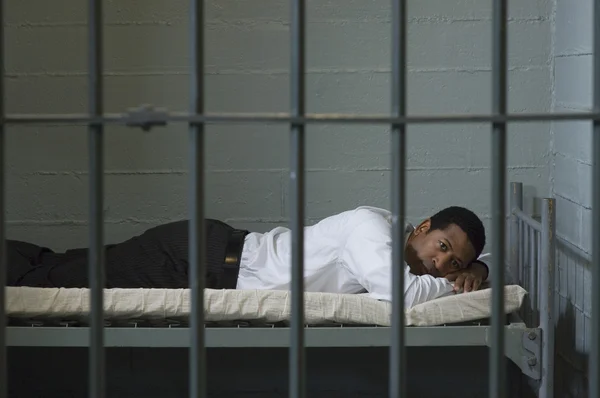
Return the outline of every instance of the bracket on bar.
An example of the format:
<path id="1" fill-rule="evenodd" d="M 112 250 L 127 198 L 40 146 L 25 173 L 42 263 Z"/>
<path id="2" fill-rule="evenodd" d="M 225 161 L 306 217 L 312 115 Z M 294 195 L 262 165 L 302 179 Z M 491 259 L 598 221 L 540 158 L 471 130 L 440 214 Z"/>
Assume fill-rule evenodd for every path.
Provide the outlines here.
<path id="1" fill-rule="evenodd" d="M 163 126 L 167 125 L 168 111 L 149 105 L 142 105 L 136 108 L 131 108 L 127 113 L 127 126 L 132 127 L 139 127 L 144 131 L 150 131 L 152 127 Z"/>
<path id="2" fill-rule="evenodd" d="M 516 327 L 514 328 L 509 327 L 505 329 L 505 355 L 520 368 L 525 375 L 535 380 L 541 380 L 541 354 L 542 338 L 541 329 L 535 328 Z M 486 331 L 486 344 L 489 348 L 492 343 L 490 334 L 492 329 L 488 328 Z"/>

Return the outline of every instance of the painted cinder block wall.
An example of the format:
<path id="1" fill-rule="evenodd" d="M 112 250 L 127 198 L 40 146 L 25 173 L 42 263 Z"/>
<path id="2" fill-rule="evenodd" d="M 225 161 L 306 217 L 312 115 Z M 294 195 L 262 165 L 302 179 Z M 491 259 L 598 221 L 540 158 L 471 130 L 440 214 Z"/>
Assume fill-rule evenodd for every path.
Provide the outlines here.
<path id="1" fill-rule="evenodd" d="M 11 127 L 8 132 L 8 237 L 38 242 L 57 250 L 87 245 L 88 189 L 87 131 L 81 126 Z M 487 113 L 491 104 L 491 2 L 478 0 L 422 0 L 409 3 L 409 114 Z M 209 112 L 276 112 L 289 110 L 289 3 L 283 0 L 223 0 L 207 2 L 206 102 Z M 308 112 L 387 113 L 390 106 L 390 6 L 385 0 L 309 1 L 307 100 Z M 105 111 L 118 113 L 147 102 L 174 111 L 186 110 L 189 103 L 188 0 L 105 1 Z M 72 0 L 48 3 L 25 0 L 6 5 L 7 111 L 11 113 L 85 113 L 87 101 L 86 60 L 86 4 Z M 124 127 L 107 126 L 105 144 L 105 213 L 107 242 L 117 242 L 156 224 L 187 216 L 188 131 L 182 124 L 145 132 Z M 289 208 L 288 170 L 290 149 L 287 126 L 224 125 L 207 127 L 207 215 L 243 227 L 261 231 L 288 222 Z M 459 204 L 475 209 L 490 227 L 490 128 L 482 123 L 411 126 L 408 139 L 408 217 L 415 223 L 446 205 Z M 389 129 L 385 126 L 326 125 L 307 128 L 307 222 L 360 205 L 389 207 L 390 177 Z M 515 112 L 545 112 L 552 108 L 554 54 L 552 44 L 554 0 L 510 0 L 509 109 Z M 520 123 L 510 127 L 508 153 L 509 179 L 525 182 L 527 195 L 548 196 L 553 190 L 553 164 L 558 161 L 550 137 L 558 136 L 549 123 Z M 451 396 L 463 374 L 486 374 L 486 356 L 478 355 L 462 369 L 455 360 L 441 363 L 426 350 L 415 356 L 424 363 L 415 365 L 416 392 L 423 396 Z M 148 351 L 124 350 L 112 362 L 118 390 L 132 392 L 148 369 Z M 449 375 L 448 364 L 456 368 L 436 392 L 425 391 L 419 381 L 436 370 Z M 174 394 L 186 377 L 176 370 L 164 372 L 165 385 L 174 387 L 155 394 Z M 322 393 L 338 380 L 343 383 L 349 374 L 342 368 L 314 387 Z M 32 353 L 12 349 L 13 369 L 26 369 L 19 359 Z M 383 396 L 370 380 L 354 391 L 372 391 L 374 396 Z M 175 351 L 159 354 L 185 364 L 185 353 Z M 484 382 L 472 384 L 473 397 L 487 392 Z M 48 380 L 46 392 L 70 391 Z M 74 383 L 70 392 L 76 395 L 85 387 Z M 258 390 L 273 390 L 267 379 Z M 385 374 L 385 362 L 377 366 Z"/>
<path id="2" fill-rule="evenodd" d="M 87 244 L 88 191 L 87 134 L 85 126 L 11 127 L 8 137 L 8 215 L 11 237 L 32 239 L 57 249 Z M 431 0 L 410 3 L 408 109 L 411 114 L 485 113 L 491 109 L 491 9 L 488 2 L 469 0 L 454 2 Z M 289 2 L 282 0 L 240 1 L 207 1 L 206 66 L 206 107 L 211 112 L 276 112 L 289 110 Z M 309 1 L 307 100 L 308 112 L 387 113 L 390 107 L 390 8 L 387 0 L 334 1 Z M 178 111 L 187 109 L 189 101 L 188 1 L 105 1 L 105 111 L 120 112 L 147 103 Z M 61 0 L 62 10 L 57 3 L 11 2 L 7 7 L 7 111 L 14 113 L 70 113 L 87 111 L 86 10 L 83 2 Z M 155 224 L 187 216 L 188 133 L 185 124 L 173 125 L 147 133 L 124 127 L 107 126 L 105 145 L 105 211 L 107 240 L 116 241 Z M 290 146 L 287 126 L 226 125 L 207 128 L 207 215 L 260 231 L 288 221 L 289 207 L 288 173 Z M 419 125 L 409 129 L 408 215 L 415 222 L 450 204 L 462 204 L 475 210 L 490 224 L 490 126 L 469 124 Z M 390 171 L 389 129 L 385 126 L 356 126 L 326 125 L 307 128 L 307 215 L 311 221 L 363 204 L 389 207 Z M 511 1 L 509 100 L 510 110 L 538 112 L 551 109 L 550 36 L 550 0 Z M 549 194 L 550 159 L 549 124 L 520 124 L 510 129 L 509 159 L 510 177 L 524 182 L 539 195 Z"/>
<path id="3" fill-rule="evenodd" d="M 557 358 L 557 391 L 564 397 L 587 397 L 586 369 L 591 339 L 591 266 L 577 251 L 591 254 L 591 212 L 592 208 L 591 167 L 592 162 L 591 145 L 591 122 L 558 122 L 552 125 L 553 145 L 552 193 L 557 202 L 557 222 L 558 234 L 579 250 L 569 250 L 565 244 L 559 245 L 559 267 L 557 275 Z M 592 36 L 593 28 L 591 0 L 557 0 L 553 40 L 554 80 L 554 109 L 561 112 L 590 111 L 592 98 Z"/>

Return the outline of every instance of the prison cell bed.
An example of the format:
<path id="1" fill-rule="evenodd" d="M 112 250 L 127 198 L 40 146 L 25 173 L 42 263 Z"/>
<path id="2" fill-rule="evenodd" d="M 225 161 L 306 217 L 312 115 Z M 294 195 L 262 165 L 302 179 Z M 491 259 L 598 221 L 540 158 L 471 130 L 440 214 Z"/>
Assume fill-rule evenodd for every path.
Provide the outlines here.
<path id="1" fill-rule="evenodd" d="M 533 319 L 533 313 L 547 313 L 553 302 L 553 289 L 538 289 L 550 283 L 553 271 L 554 227 L 551 200 L 546 199 L 541 222 L 523 212 L 520 185 L 513 185 L 513 208 L 509 242 L 511 269 L 518 283 L 504 286 L 504 301 L 506 348 L 505 354 L 529 377 L 539 380 L 543 378 L 542 363 L 549 361 L 550 355 L 542 355 L 542 346 L 547 351 L 554 337 L 550 318 Z M 191 291 L 187 289 L 104 289 L 104 345 L 108 347 L 188 347 L 190 340 L 189 318 L 191 313 Z M 204 293 L 205 347 L 290 347 L 291 294 L 287 291 L 243 290 L 218 290 L 206 289 Z M 8 317 L 7 342 L 8 346 L 90 346 L 90 335 L 87 320 L 90 313 L 90 290 L 19 287 L 6 287 L 6 308 Z M 306 333 L 305 347 L 346 347 L 389 346 L 391 335 L 391 304 L 361 295 L 306 292 L 304 296 Z M 491 346 L 492 288 L 485 287 L 479 291 L 448 296 L 417 305 L 405 311 L 406 346 Z"/>
<path id="2" fill-rule="evenodd" d="M 104 320 L 111 325 L 136 324 L 153 326 L 187 325 L 191 310 L 189 289 L 104 289 Z M 216 325 L 287 325 L 291 319 L 291 299 L 289 291 L 266 290 L 221 290 L 205 289 L 205 322 Z M 41 323 L 56 324 L 68 322 L 72 325 L 85 323 L 90 313 L 90 289 L 7 287 L 7 314 L 10 319 L 36 325 Z M 342 294 L 306 292 L 304 300 L 305 306 L 305 325 L 310 326 L 337 325 L 391 326 L 391 303 L 370 298 L 360 294 Z M 486 288 L 478 291 L 447 296 L 417 305 L 406 310 L 406 326 L 433 326 L 460 323 L 485 319 L 490 316 L 491 288 Z M 509 314 L 519 309 L 526 294 L 526 290 L 517 285 L 505 286 L 505 313 Z"/>

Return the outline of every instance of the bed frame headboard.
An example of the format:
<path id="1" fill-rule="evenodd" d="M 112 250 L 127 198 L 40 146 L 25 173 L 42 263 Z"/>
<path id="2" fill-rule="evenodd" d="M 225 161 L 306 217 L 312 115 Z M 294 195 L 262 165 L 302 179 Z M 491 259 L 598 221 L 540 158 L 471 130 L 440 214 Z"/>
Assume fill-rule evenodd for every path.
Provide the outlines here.
<path id="1" fill-rule="evenodd" d="M 523 183 L 513 181 L 510 185 L 510 230 L 508 265 L 512 282 L 525 288 L 529 293 L 528 298 L 521 309 L 521 317 L 529 327 L 539 327 L 542 339 L 541 361 L 542 375 L 542 381 L 540 385 L 540 397 L 552 396 L 554 371 L 555 317 L 555 297 L 556 243 L 556 207 L 554 198 L 543 198 L 539 220 L 524 212 L 523 199 Z"/>

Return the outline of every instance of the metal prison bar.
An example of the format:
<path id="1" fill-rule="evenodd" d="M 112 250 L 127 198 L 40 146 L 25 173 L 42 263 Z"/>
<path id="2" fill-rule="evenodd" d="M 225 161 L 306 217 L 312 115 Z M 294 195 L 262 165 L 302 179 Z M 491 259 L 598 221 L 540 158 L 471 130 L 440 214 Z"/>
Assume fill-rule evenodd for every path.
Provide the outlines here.
<path id="1" fill-rule="evenodd" d="M 4 72 L 5 68 L 4 55 L 4 0 L 0 0 L 0 22 L 2 25 L 0 28 L 0 130 L 0 398 L 6 398 L 8 393 L 7 358 L 6 336 L 5 295 L 5 287 L 7 280 L 7 263 L 6 248 L 5 195 L 6 190 L 5 187 L 5 125 L 4 120 L 5 116 L 4 97 Z"/>
<path id="2" fill-rule="evenodd" d="M 590 359 L 588 374 L 589 384 L 589 397 L 596 398 L 600 396 L 600 318 L 600 211 L 597 207 L 592 209 L 592 240 L 591 244 L 592 250 L 592 310 L 591 319 L 592 325 Z M 594 1 L 593 6 L 593 99 L 593 112 L 600 112 L 600 5 L 598 1 Z M 593 164 L 592 177 L 592 206 L 600 206 L 600 120 L 594 120 L 592 135 L 592 160 Z"/>
<path id="3" fill-rule="evenodd" d="M 306 396 L 304 363 L 303 290 L 304 146 L 304 126 L 309 123 L 384 123 L 392 126 L 393 243 L 400 242 L 405 215 L 405 168 L 406 150 L 405 139 L 407 123 L 488 122 L 493 125 L 492 166 L 493 171 L 492 192 L 492 250 L 498 257 L 498 264 L 504 264 L 506 153 L 506 123 L 512 121 L 571 120 L 580 119 L 593 121 L 594 128 L 593 143 L 593 203 L 600 203 L 600 137 L 600 6 L 594 5 L 594 112 L 511 115 L 507 113 L 507 0 L 493 0 L 492 115 L 425 116 L 413 117 L 406 116 L 406 0 L 392 0 L 392 107 L 390 116 L 362 116 L 326 114 L 306 115 L 304 111 L 305 1 L 292 0 L 291 114 L 240 114 L 206 115 L 203 104 L 203 54 L 204 3 L 200 0 L 191 0 L 192 22 L 191 49 L 193 58 L 191 110 L 188 114 L 168 113 L 151 109 L 143 109 L 120 115 L 104 115 L 102 107 L 102 0 L 89 0 L 89 41 L 90 90 L 89 115 L 4 115 L 4 85 L 0 83 L 0 239 L 4 246 L 6 236 L 5 203 L 4 130 L 6 125 L 13 124 L 56 122 L 69 123 L 87 123 L 90 131 L 90 263 L 89 268 L 91 288 L 90 369 L 89 395 L 96 398 L 105 397 L 105 376 L 102 292 L 103 280 L 103 216 L 101 212 L 103 192 L 102 133 L 104 124 L 121 123 L 146 129 L 172 121 L 184 121 L 190 124 L 191 155 L 190 202 L 190 286 L 192 290 L 192 320 L 190 338 L 190 397 L 206 397 L 206 372 L 203 315 L 203 269 L 204 247 L 202 222 L 204 218 L 204 127 L 205 123 L 270 122 L 290 124 L 293 151 L 290 178 L 293 189 L 291 219 L 293 241 L 292 260 L 292 293 L 293 303 L 290 354 L 290 397 L 299 398 Z M 503 288 L 504 276 L 502 266 L 493 269 L 492 330 L 489 397 L 506 397 L 504 361 Z M 390 397 L 401 398 L 406 396 L 404 377 L 406 372 L 402 290 L 403 275 L 394 267 L 392 329 L 390 345 Z M 600 331 L 599 306 L 593 305 L 591 375 L 597 375 L 599 355 L 598 335 Z M 0 330 L 0 398 L 7 397 L 6 331 L 4 325 Z M 0 320 L 5 321 L 5 278 L 7 268 L 5 250 L 0 252 Z M 593 250 L 593 302 L 600 301 L 599 253 Z M 593 247 L 600 247 L 600 212 L 593 210 Z M 551 362 L 552 336 L 546 335 L 543 360 Z M 590 397 L 598 397 L 599 390 L 598 377 L 590 378 Z M 547 224 L 542 228 L 542 240 L 553 240 L 552 229 Z M 552 382 L 545 381 L 542 392 L 544 397 L 552 397 Z M 401 263 L 404 256 L 396 243 L 393 260 Z M 541 315 L 545 322 L 551 322 L 552 313 L 547 310 Z M 4 1 L 0 0 L 0 21 L 4 21 Z M 545 201 L 545 213 L 553 214 L 550 201 Z M 552 273 L 543 282 L 541 287 L 548 290 Z M 1 69 L 4 73 L 4 49 L 2 45 Z M 554 259 L 546 258 L 541 264 L 551 264 Z M 3 28 L 0 41 L 4 41 Z"/>

